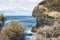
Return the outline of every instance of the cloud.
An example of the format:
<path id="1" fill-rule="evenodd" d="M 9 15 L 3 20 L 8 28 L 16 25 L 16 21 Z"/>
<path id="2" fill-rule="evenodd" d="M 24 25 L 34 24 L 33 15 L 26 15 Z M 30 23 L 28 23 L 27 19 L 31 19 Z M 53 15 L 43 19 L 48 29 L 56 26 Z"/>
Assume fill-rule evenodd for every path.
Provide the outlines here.
<path id="1" fill-rule="evenodd" d="M 32 14 L 32 11 L 35 5 L 36 6 L 40 1 L 42 1 L 42 0 L 0 0 L 0 12 L 3 12 L 5 15 L 15 15 L 16 14 L 16 15 L 19 14 L 19 15 L 31 15 Z M 22 12 L 23 14 L 21 14 Z M 8 11 L 10 11 L 8 12 Z M 13 13 L 11 14 L 11 13 Z M 16 13 L 14 14 L 14 13 Z M 28 14 L 28 13 L 30 13 Z M 12 12 L 13 11 L 13 12 Z"/>

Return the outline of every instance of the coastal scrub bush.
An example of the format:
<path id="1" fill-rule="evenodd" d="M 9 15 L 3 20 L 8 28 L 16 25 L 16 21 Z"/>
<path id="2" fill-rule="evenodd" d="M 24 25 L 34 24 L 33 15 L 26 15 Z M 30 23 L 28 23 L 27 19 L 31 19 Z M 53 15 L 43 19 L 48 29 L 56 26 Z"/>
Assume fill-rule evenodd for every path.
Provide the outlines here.
<path id="1" fill-rule="evenodd" d="M 5 16 L 2 14 L 0 14 L 0 21 L 2 21 L 4 23 L 6 20 Z"/>
<path id="2" fill-rule="evenodd" d="M 0 32 L 2 30 L 2 26 L 3 27 L 6 20 L 5 16 L 2 14 L 0 14 Z"/>
<path id="3" fill-rule="evenodd" d="M 22 25 L 17 22 L 13 21 L 10 22 L 10 23 L 6 28 L 2 29 L 1 34 L 7 36 L 9 36 L 7 37 L 11 40 L 24 40 L 25 35 L 24 34 L 24 29 Z"/>
<path id="4" fill-rule="evenodd" d="M 46 1 L 50 4 L 52 5 L 50 6 L 59 7 L 60 7 L 60 0 L 43 0 Z"/>

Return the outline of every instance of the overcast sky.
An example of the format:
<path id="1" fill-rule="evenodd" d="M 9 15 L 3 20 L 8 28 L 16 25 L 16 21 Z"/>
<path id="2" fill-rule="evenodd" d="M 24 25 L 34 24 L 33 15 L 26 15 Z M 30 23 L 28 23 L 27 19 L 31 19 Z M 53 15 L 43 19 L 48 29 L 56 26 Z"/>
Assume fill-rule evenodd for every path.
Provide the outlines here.
<path id="1" fill-rule="evenodd" d="M 32 15 L 32 11 L 35 6 L 40 2 L 43 0 L 0 0 L 0 13 L 3 13 L 5 15 L 20 15 L 18 16 L 22 15 L 27 16 L 31 16 Z"/>

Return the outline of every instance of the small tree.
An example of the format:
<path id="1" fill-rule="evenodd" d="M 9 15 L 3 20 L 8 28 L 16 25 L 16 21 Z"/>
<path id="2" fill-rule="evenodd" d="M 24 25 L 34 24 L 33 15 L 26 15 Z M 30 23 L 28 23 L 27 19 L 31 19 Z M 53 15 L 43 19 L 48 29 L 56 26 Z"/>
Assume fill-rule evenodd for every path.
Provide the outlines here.
<path id="1" fill-rule="evenodd" d="M 5 16 L 2 14 L 0 14 L 0 30 L 1 30 L 4 24 L 4 23 L 6 20 Z"/>
<path id="2" fill-rule="evenodd" d="M 5 16 L 2 14 L 0 14 L 0 19 L 3 23 L 4 25 L 5 20 Z"/>

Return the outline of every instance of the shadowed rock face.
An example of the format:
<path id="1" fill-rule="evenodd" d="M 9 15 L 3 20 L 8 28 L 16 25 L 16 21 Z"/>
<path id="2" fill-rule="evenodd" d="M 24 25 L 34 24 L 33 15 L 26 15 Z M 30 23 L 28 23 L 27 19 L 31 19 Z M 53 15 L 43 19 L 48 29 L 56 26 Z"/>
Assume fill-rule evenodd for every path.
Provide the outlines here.
<path id="1" fill-rule="evenodd" d="M 32 16 L 36 18 L 36 27 L 35 25 L 32 29 L 36 30 L 38 28 L 42 26 L 43 28 L 45 25 L 50 26 L 54 25 L 55 21 L 59 21 L 60 23 L 60 3 L 59 5 L 60 1 L 60 0 L 54 0 L 56 1 L 52 0 L 48 1 L 50 0 L 44 0 L 35 7 L 34 8 L 32 14 Z M 34 27 L 35 27 L 35 28 L 34 29 Z"/>

